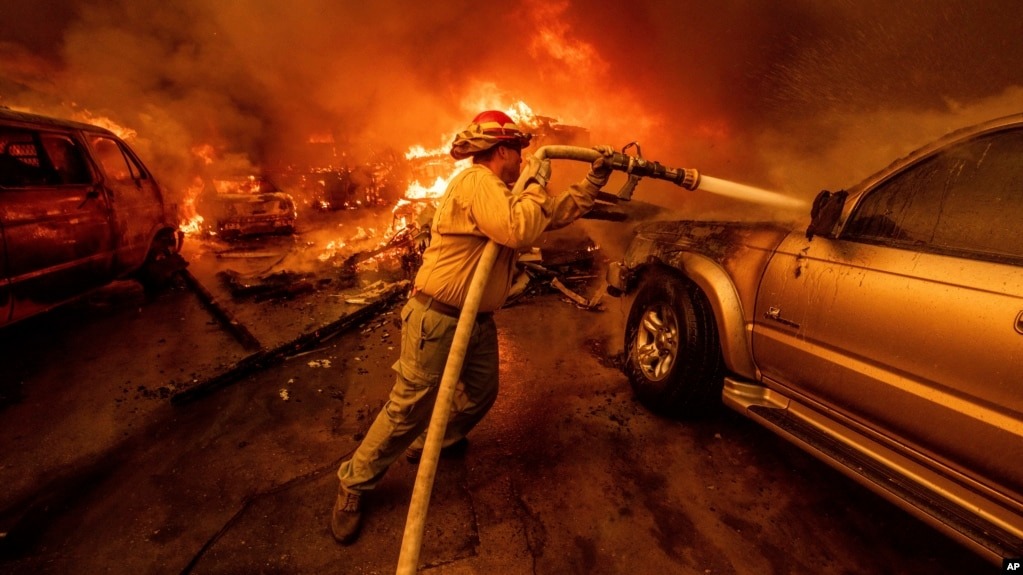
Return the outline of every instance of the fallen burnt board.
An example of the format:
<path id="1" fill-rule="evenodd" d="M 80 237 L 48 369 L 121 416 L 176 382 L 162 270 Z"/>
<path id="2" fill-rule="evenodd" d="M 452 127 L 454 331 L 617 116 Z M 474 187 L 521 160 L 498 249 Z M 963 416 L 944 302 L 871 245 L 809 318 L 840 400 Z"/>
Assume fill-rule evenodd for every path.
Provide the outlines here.
<path id="1" fill-rule="evenodd" d="M 273 349 L 259 351 L 244 358 L 225 371 L 176 394 L 171 397 L 171 404 L 184 404 L 212 393 L 235 382 L 249 374 L 281 363 L 288 357 L 314 348 L 325 339 L 359 324 L 380 314 L 396 301 L 404 293 L 404 289 L 394 289 L 361 308 L 313 331 L 302 335 Z"/>
<path id="2" fill-rule="evenodd" d="M 231 334 L 248 350 L 260 349 L 262 346 L 258 340 L 248 329 L 244 324 L 240 323 L 228 309 L 224 307 L 206 287 L 187 269 L 183 269 L 180 273 L 188 285 L 198 296 L 201 302 L 227 331 Z"/>

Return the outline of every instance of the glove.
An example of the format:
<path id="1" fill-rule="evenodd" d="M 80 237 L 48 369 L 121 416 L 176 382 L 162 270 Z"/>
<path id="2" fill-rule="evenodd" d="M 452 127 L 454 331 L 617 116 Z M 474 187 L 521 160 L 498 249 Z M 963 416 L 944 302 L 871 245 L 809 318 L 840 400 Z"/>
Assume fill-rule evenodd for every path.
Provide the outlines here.
<path id="1" fill-rule="evenodd" d="M 523 171 L 529 174 L 527 180 L 531 179 L 537 182 L 541 187 L 546 188 L 551 176 L 551 165 L 550 160 L 539 160 L 534 156 L 530 156 L 525 169 Z"/>
<path id="2" fill-rule="evenodd" d="M 609 161 L 615 150 L 610 146 L 604 145 L 595 146 L 592 148 L 602 154 L 594 160 L 588 173 L 585 179 L 598 188 L 602 188 L 608 182 L 612 169 Z"/>

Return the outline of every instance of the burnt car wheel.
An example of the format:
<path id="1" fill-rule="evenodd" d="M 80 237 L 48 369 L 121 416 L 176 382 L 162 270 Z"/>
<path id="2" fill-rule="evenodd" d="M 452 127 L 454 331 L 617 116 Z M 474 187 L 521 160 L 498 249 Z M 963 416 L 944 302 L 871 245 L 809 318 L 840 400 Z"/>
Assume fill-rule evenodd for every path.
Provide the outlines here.
<path id="1" fill-rule="evenodd" d="M 652 411 L 676 417 L 692 417 L 719 406 L 723 379 L 723 362 L 713 312 L 706 297 L 694 283 L 658 270 L 645 278 L 637 292 L 626 325 L 626 341 L 628 355 L 625 370 L 638 399 Z"/>
<path id="2" fill-rule="evenodd" d="M 136 278 L 143 287 L 147 295 L 153 295 L 169 287 L 176 273 L 187 267 L 187 263 L 178 252 L 176 248 L 178 243 L 173 233 L 167 232 L 158 235 L 154 240 L 147 255 L 146 260 L 136 274 Z"/>

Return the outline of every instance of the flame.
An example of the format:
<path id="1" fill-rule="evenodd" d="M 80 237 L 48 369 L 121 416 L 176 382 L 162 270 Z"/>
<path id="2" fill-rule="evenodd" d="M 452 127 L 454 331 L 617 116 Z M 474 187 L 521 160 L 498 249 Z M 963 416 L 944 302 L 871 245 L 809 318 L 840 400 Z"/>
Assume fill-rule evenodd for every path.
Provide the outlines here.
<path id="1" fill-rule="evenodd" d="M 203 226 L 204 220 L 203 216 L 196 214 L 195 215 L 179 225 L 179 228 L 184 234 L 189 235 L 197 234 L 201 232 Z"/>
<path id="2" fill-rule="evenodd" d="M 449 144 L 443 144 L 434 148 L 427 148 L 421 145 L 412 145 L 404 156 L 413 164 L 415 173 L 412 180 L 405 190 L 404 197 L 410 199 L 423 199 L 438 198 L 442 196 L 448 184 L 453 177 L 471 164 L 471 160 L 464 160 L 456 161 L 448 155 Z M 451 142 L 456 135 L 454 131 L 445 141 Z M 422 180 L 429 183 L 423 185 Z"/>
<path id="3" fill-rule="evenodd" d="M 405 158 L 413 162 L 420 174 L 413 178 L 405 192 L 405 197 L 409 199 L 429 199 L 441 197 L 454 176 L 471 165 L 471 159 L 455 160 L 449 156 L 450 145 L 459 131 L 455 130 L 442 139 L 442 144 L 433 148 L 428 148 L 422 145 L 412 145 L 405 154 Z M 536 128 L 541 122 L 525 101 L 519 100 L 507 106 L 493 104 L 493 94 L 484 97 L 473 109 L 501 109 L 518 124 L 523 127 Z"/>
<path id="4" fill-rule="evenodd" d="M 438 177 L 431 185 L 427 186 L 422 185 L 418 180 L 412 182 L 406 192 L 406 197 L 415 199 L 436 198 L 442 196 L 450 181 L 450 177 L 446 178 Z"/>
<path id="5" fill-rule="evenodd" d="M 406 159 L 412 160 L 418 158 L 430 157 L 444 154 L 443 148 L 437 147 L 439 148 L 428 149 L 421 145 L 414 145 L 409 148 L 405 155 Z"/>
<path id="6" fill-rule="evenodd" d="M 67 117 L 72 120 L 96 126 L 109 130 L 122 140 L 129 140 L 134 139 L 137 135 L 137 130 L 120 125 L 108 117 L 104 116 L 97 116 L 88 110 L 84 109 L 80 109 L 76 108 L 67 114 Z M 30 114 L 34 114 L 51 115 L 46 111 L 41 111 L 29 107 L 19 106 L 8 106 L 9 109 Z M 60 116 L 64 114 L 56 114 Z"/>
<path id="7" fill-rule="evenodd" d="M 519 100 L 503 111 L 517 124 L 529 127 L 534 127 L 538 126 L 537 117 L 529 106 L 524 102 Z"/>
<path id="8" fill-rule="evenodd" d="M 180 212 L 182 216 L 182 220 L 179 224 L 179 229 L 187 235 L 199 234 L 203 229 L 204 218 L 196 212 L 196 201 L 198 197 L 204 189 L 204 184 L 201 177 L 196 176 L 193 180 L 192 184 L 185 190 L 184 197 L 180 207 Z"/>
<path id="9" fill-rule="evenodd" d="M 217 193 L 224 194 L 259 194 L 263 192 L 263 189 L 268 183 L 259 177 L 254 175 L 248 175 L 241 179 L 214 179 L 213 183 L 216 189 Z"/>
<path id="10" fill-rule="evenodd" d="M 75 119 L 83 122 L 101 127 L 109 130 L 123 140 L 131 140 L 137 136 L 137 132 L 133 129 L 122 126 L 105 116 L 95 116 L 87 110 L 83 110 L 75 115 Z"/>
<path id="11" fill-rule="evenodd" d="M 340 251 L 347 247 L 347 243 L 342 240 L 333 240 L 328 242 L 324 249 L 317 257 L 319 261 L 324 262 L 328 261 L 334 257 Z"/>

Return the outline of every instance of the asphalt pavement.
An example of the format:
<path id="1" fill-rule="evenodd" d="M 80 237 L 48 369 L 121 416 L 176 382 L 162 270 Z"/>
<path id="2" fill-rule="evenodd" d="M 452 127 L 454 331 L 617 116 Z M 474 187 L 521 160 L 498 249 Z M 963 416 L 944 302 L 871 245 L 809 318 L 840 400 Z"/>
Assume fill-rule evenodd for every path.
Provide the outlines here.
<path id="1" fill-rule="evenodd" d="M 211 392 L 175 402 L 172 398 L 230 369 L 251 355 L 207 310 L 193 291 L 181 286 L 151 301 L 127 282 L 82 303 L 0 333 L 5 356 L 0 393 L 0 485 L 0 572 L 12 574 L 117 573 L 394 573 L 417 467 L 401 458 L 369 497 L 361 538 L 351 546 L 338 546 L 329 534 L 328 520 L 337 486 L 336 467 L 354 448 L 388 395 L 400 331 L 395 303 L 308 349 L 253 370 Z M 756 574 L 994 573 L 998 570 L 754 424 L 726 411 L 686 424 L 654 416 L 636 402 L 615 360 L 626 306 L 610 297 L 599 311 L 584 310 L 555 292 L 530 296 L 496 314 L 503 362 L 501 395 L 491 413 L 470 436 L 470 446 L 462 456 L 440 461 L 420 557 L 422 573 L 583 574 L 651 573 Z M 323 293 L 236 310 L 263 342 L 283 341 L 363 307 Z M 193 267 L 209 281 L 200 262 Z"/>

